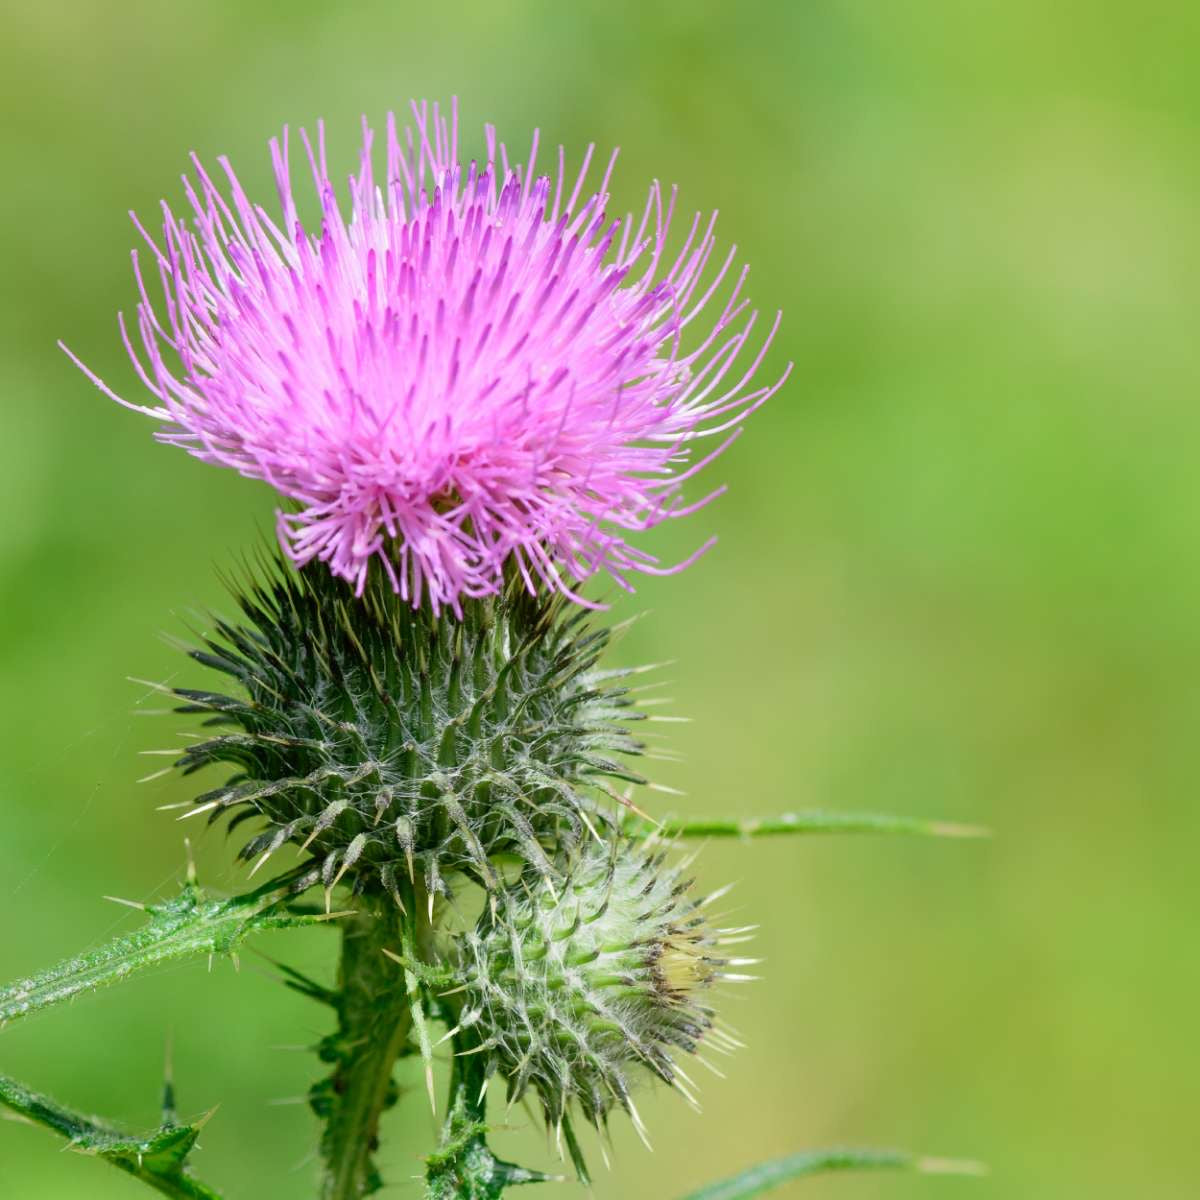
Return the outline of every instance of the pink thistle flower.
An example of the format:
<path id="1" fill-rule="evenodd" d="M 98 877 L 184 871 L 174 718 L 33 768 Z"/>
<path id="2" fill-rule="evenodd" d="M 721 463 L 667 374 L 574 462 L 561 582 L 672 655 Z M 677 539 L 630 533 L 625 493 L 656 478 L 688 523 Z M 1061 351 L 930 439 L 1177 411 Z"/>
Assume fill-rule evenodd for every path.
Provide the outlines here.
<path id="1" fill-rule="evenodd" d="M 278 223 L 247 196 L 225 157 L 223 190 L 193 154 L 194 180 L 183 177 L 191 219 L 177 217 L 164 201 L 161 246 L 132 218 L 150 248 L 164 301 L 153 304 L 136 250 L 138 352 L 122 315 L 121 336 L 154 405 L 124 401 L 67 351 L 102 391 L 124 405 L 167 424 L 156 436 L 202 459 L 269 483 L 295 505 L 277 515 L 280 541 L 297 566 L 319 559 L 362 592 L 372 559 L 378 559 L 396 591 L 416 605 L 426 596 L 435 610 L 498 591 L 510 562 L 532 592 L 542 585 L 580 600 L 576 586 L 603 569 L 627 589 L 631 572 L 670 573 L 694 560 L 667 567 L 625 537 L 696 510 L 724 489 L 685 506 L 681 486 L 736 438 L 743 420 L 783 384 L 750 385 L 780 321 L 744 356 L 758 319 L 742 295 L 746 268 L 729 278 L 736 248 L 715 259 L 714 219 L 696 215 L 675 250 L 667 250 L 677 195 L 653 184 L 640 219 L 609 220 L 605 214 L 614 153 L 595 192 L 585 188 L 594 147 L 570 176 L 561 147 L 553 174 L 536 175 L 537 134 L 526 165 L 514 164 L 488 125 L 485 164 L 459 164 L 457 113 L 414 104 L 415 130 L 386 122 L 386 178 L 375 180 L 372 131 L 364 121 L 359 172 L 349 179 L 350 214 L 343 216 L 327 166 L 323 124 L 314 144 L 300 132 L 322 211 L 319 233 L 310 232 L 299 217 L 290 174 L 287 130 L 270 145 L 283 217 Z M 707 329 L 693 336 L 690 328 L 708 311 Z M 693 450 L 700 439 L 716 439 L 705 454 Z"/>

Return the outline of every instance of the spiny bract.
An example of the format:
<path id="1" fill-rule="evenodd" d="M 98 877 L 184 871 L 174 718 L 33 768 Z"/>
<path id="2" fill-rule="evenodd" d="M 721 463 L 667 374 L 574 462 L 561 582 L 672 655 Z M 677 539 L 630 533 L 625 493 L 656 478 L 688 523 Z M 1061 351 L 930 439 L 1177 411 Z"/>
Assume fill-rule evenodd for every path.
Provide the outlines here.
<path id="1" fill-rule="evenodd" d="M 667 866 L 663 852 L 618 840 L 611 845 L 590 845 L 579 853 L 564 882 L 541 878 L 519 880 L 494 896 L 475 930 L 461 938 L 460 960 L 465 989 L 459 1027 L 470 1031 L 488 1057 L 488 1072 L 507 1076 L 510 1099 L 519 1100 L 531 1087 L 540 1100 L 548 1125 L 566 1133 L 572 1156 L 579 1162 L 578 1146 L 569 1124 L 572 1107 L 600 1129 L 615 1103 L 626 1110 L 643 1133 L 630 1093 L 643 1069 L 678 1089 L 693 1103 L 689 1079 L 677 1061 L 678 1052 L 695 1053 L 702 1041 L 721 1051 L 733 1046 L 733 1038 L 717 1027 L 703 993 L 716 979 L 732 978 L 725 969 L 744 961 L 724 959 L 721 948 L 749 931 L 712 929 L 701 911 L 713 897 L 692 898 L 683 866 Z"/>
<path id="2" fill-rule="evenodd" d="M 176 763 L 187 774 L 211 764 L 232 764 L 237 772 L 224 784 L 197 797 L 189 814 L 231 815 L 230 827 L 258 818 L 267 826 L 242 847 L 241 856 L 262 861 L 290 841 L 312 852 L 327 889 L 348 873 L 356 889 L 383 888 L 397 896 L 398 871 L 421 880 L 429 895 L 448 894 L 447 875 L 462 870 L 487 887 L 496 886 L 495 856 L 513 854 L 537 871 L 551 871 L 550 857 L 612 821 L 614 793 L 604 777 L 642 781 L 613 755 L 639 753 L 640 745 L 621 723 L 640 717 L 626 689 L 612 683 L 632 671 L 596 669 L 610 631 L 586 629 L 581 611 L 558 598 L 535 599 L 514 585 L 499 599 L 466 603 L 461 620 L 413 609 L 377 574 L 361 599 L 344 583 L 320 568 L 298 571 L 278 561 L 234 589 L 245 622 L 220 622 L 191 657 L 237 681 L 236 695 L 176 688 L 183 712 L 211 714 L 205 725 L 231 727 L 187 748 Z"/>

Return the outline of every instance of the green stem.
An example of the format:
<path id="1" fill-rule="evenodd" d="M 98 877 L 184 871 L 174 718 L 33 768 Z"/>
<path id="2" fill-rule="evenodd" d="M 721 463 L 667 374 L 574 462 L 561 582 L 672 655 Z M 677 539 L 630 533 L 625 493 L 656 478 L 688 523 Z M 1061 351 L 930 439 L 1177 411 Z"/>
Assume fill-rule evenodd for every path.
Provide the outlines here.
<path id="1" fill-rule="evenodd" d="M 383 952 L 396 952 L 413 937 L 407 925 L 428 922 L 409 894 L 406 916 L 389 900 L 364 901 L 364 909 L 344 924 L 337 1004 L 340 1028 L 322 1047 L 324 1057 L 336 1063 L 332 1077 L 313 1091 L 312 1106 L 327 1123 L 320 1147 L 326 1164 L 321 1193 L 322 1200 L 359 1200 L 384 1186 L 374 1161 L 381 1115 L 399 1099 L 393 1073 L 397 1059 L 408 1052 L 412 1023 L 412 1010 L 403 972 Z"/>

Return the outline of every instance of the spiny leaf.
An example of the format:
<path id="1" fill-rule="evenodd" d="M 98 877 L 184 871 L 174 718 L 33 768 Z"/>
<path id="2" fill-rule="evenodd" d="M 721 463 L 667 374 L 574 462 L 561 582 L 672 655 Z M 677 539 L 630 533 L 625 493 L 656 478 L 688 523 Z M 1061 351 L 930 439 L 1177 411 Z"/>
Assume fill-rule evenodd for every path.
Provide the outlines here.
<path id="1" fill-rule="evenodd" d="M 834 1149 L 799 1153 L 758 1165 L 728 1179 L 709 1185 L 689 1194 L 684 1200 L 738 1200 L 759 1195 L 789 1181 L 810 1175 L 847 1170 L 880 1169 L 905 1169 L 928 1174 L 980 1175 L 985 1173 L 985 1168 L 977 1162 L 924 1157 L 901 1151 Z"/>
<path id="2" fill-rule="evenodd" d="M 188 1124 L 166 1123 L 147 1135 L 131 1134 L 74 1112 L 6 1077 L 0 1075 L 0 1104 L 30 1123 L 42 1125 L 63 1137 L 71 1150 L 101 1158 L 165 1195 L 181 1200 L 220 1200 L 220 1194 L 192 1177 L 186 1161 L 211 1113 Z"/>
<path id="3" fill-rule="evenodd" d="M 232 954 L 251 933 L 267 929 L 300 926 L 328 919 L 321 915 L 295 914 L 286 908 L 291 892 L 288 876 L 253 892 L 231 898 L 209 898 L 190 878 L 176 898 L 160 904 L 144 906 L 148 919 L 141 928 L 38 974 L 0 989 L 0 1026 L 75 997 L 121 981 L 147 968 L 195 956 Z"/>
<path id="4" fill-rule="evenodd" d="M 883 833 L 953 838 L 990 837 L 990 830 L 981 826 L 876 813 L 849 813 L 815 810 L 801 813 L 785 813 L 775 817 L 738 819 L 670 818 L 658 822 L 639 816 L 629 816 L 624 823 L 624 832 L 633 837 L 698 838 L 727 837 L 746 839 L 787 834 Z"/>

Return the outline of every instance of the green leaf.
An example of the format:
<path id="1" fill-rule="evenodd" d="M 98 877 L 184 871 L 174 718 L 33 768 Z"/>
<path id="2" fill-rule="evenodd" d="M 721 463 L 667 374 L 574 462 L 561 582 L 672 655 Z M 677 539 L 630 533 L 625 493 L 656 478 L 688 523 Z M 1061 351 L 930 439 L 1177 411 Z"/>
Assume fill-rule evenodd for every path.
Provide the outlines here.
<path id="1" fill-rule="evenodd" d="M 291 896 L 290 877 L 284 877 L 245 895 L 229 898 L 209 898 L 191 877 L 176 898 L 161 904 L 142 906 L 149 919 L 141 928 L 34 976 L 0 989 L 0 1026 L 75 997 L 121 981 L 148 968 L 195 956 L 234 955 L 247 936 L 261 930 L 310 924 L 344 914 L 297 914 L 286 907 Z"/>
<path id="2" fill-rule="evenodd" d="M 660 822 L 639 816 L 626 817 L 622 830 L 628 835 L 636 837 L 696 838 L 727 837 L 746 839 L 787 834 L 877 833 L 956 838 L 990 837 L 990 830 L 980 826 L 876 813 L 847 813 L 815 810 L 797 813 L 785 813 L 775 817 L 734 819 L 668 818 Z"/>
<path id="3" fill-rule="evenodd" d="M 65 1109 L 50 1098 L 32 1091 L 13 1080 L 0 1075 L 0 1104 L 28 1122 L 44 1126 L 65 1138 L 69 1149 L 101 1158 L 126 1173 L 141 1180 L 162 1194 L 182 1200 L 221 1200 L 220 1194 L 191 1176 L 186 1160 L 211 1112 L 189 1124 L 180 1125 L 169 1119 L 155 1131 L 145 1135 L 135 1135 Z"/>
<path id="4" fill-rule="evenodd" d="M 758 1165 L 726 1180 L 710 1185 L 688 1195 L 684 1200 L 738 1200 L 759 1195 L 784 1183 L 806 1176 L 836 1171 L 874 1169 L 905 1169 L 928 1174 L 978 1175 L 985 1173 L 985 1167 L 975 1162 L 923 1157 L 900 1151 L 835 1149 L 800 1153 Z"/>

